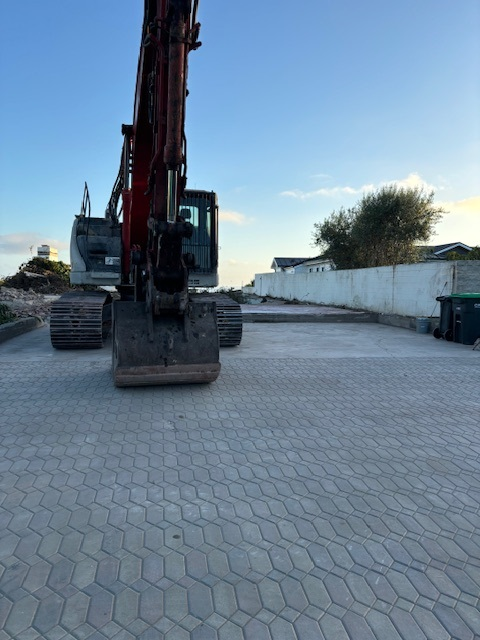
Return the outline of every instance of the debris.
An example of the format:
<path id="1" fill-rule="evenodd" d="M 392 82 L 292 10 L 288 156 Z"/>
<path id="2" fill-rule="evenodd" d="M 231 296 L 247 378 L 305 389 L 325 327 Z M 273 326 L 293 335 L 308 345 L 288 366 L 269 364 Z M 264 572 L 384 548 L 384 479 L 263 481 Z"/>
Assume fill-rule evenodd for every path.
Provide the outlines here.
<path id="1" fill-rule="evenodd" d="M 43 294 L 62 294 L 70 289 L 69 275 L 70 271 L 70 267 L 62 262 L 56 262 L 43 258 L 35 257 L 28 262 L 21 265 L 18 271 L 15 275 L 6 277 L 3 283 L 4 287 L 27 291 L 31 290 Z"/>
<path id="2" fill-rule="evenodd" d="M 21 289 L 17 289 L 2 286 L 0 289 L 0 302 L 4 304 L 19 318 L 34 317 L 38 317 L 44 320 L 50 316 L 50 307 L 52 300 L 59 296 L 39 294 L 33 291 L 25 291 Z"/>

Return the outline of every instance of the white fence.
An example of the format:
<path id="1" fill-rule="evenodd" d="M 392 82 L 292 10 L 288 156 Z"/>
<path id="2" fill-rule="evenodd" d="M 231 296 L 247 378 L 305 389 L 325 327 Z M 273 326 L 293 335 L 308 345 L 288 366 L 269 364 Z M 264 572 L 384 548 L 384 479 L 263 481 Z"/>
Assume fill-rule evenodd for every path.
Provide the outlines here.
<path id="1" fill-rule="evenodd" d="M 480 261 L 440 261 L 432 262 L 363 269 L 291 274 L 279 273 L 255 274 L 255 291 L 257 295 L 336 306 L 343 306 L 386 314 L 406 316 L 439 316 L 439 304 L 436 300 L 436 296 L 465 291 L 480 292 Z"/>

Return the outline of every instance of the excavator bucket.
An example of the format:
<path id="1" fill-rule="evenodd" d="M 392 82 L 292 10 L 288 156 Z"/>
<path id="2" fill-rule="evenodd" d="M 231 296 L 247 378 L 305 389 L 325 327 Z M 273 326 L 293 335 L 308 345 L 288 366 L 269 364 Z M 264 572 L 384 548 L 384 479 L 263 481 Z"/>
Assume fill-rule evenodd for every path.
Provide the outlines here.
<path id="1" fill-rule="evenodd" d="M 190 302 L 185 313 L 181 315 L 164 315 L 152 318 L 147 312 L 145 302 L 122 302 L 116 301 L 113 305 L 113 373 L 115 385 L 119 387 L 214 382 L 220 373 L 219 352 L 219 343 L 215 304 L 210 302 Z"/>

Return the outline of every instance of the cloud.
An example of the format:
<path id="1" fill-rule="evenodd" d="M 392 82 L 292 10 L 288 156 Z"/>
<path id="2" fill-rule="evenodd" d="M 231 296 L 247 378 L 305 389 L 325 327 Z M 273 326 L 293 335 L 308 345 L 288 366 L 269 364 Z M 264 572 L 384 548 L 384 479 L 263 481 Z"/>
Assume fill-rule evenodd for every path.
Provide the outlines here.
<path id="1" fill-rule="evenodd" d="M 311 178 L 316 179 L 328 180 L 332 179 L 332 176 L 328 174 L 323 173 L 319 173 L 317 174 L 313 174 L 311 177 Z"/>
<path id="2" fill-rule="evenodd" d="M 341 187 L 323 188 L 312 191 L 304 192 L 298 189 L 280 192 L 280 195 L 286 197 L 291 197 L 296 199 L 305 200 L 320 196 L 331 197 L 335 197 L 339 195 L 357 195 L 375 188 L 374 185 L 364 185 L 361 187 L 356 189 L 349 186 Z"/>
<path id="3" fill-rule="evenodd" d="M 423 180 L 418 173 L 412 172 L 406 178 L 399 180 L 395 180 L 387 182 L 381 183 L 380 186 L 391 185 L 395 184 L 400 187 L 413 188 L 419 188 L 423 189 L 428 192 L 441 190 L 445 187 L 440 186 L 440 187 L 432 185 Z"/>
<path id="4" fill-rule="evenodd" d="M 478 217 L 477 224 L 480 224 L 480 196 L 476 196 L 456 201 L 444 201 L 438 202 L 438 205 L 442 207 L 446 212 L 457 214 L 470 215 L 477 215 Z"/>
<path id="5" fill-rule="evenodd" d="M 400 187 L 417 188 L 421 188 L 428 192 L 432 190 L 437 191 L 445 187 L 436 187 L 424 181 L 418 173 L 412 172 L 402 179 L 382 182 L 377 185 L 373 184 L 366 184 L 357 188 L 349 186 L 339 186 L 328 188 L 322 188 L 310 191 L 302 191 L 298 189 L 284 191 L 279 194 L 284 197 L 289 197 L 301 200 L 306 200 L 318 197 L 335 197 L 343 195 L 349 196 L 354 195 L 360 195 L 388 185 L 396 185 Z"/>
<path id="6" fill-rule="evenodd" d="M 254 221 L 252 218 L 248 218 L 243 214 L 238 212 L 226 210 L 220 210 L 219 217 L 219 221 L 235 224 L 241 226 L 249 224 Z"/>
<path id="7" fill-rule="evenodd" d="M 445 244 L 451 242 L 463 242 L 470 246 L 480 246 L 480 196 L 475 196 L 468 198 L 455 201 L 441 201 L 436 203 L 445 210 L 445 214 L 435 228 L 435 244 Z"/>
<path id="8" fill-rule="evenodd" d="M 61 251 L 69 248 L 69 243 L 61 240 L 46 237 L 34 232 L 19 233 L 0 235 L 0 253 L 3 255 L 27 255 L 31 253 L 36 256 L 38 246 L 45 244 L 49 245 Z"/>

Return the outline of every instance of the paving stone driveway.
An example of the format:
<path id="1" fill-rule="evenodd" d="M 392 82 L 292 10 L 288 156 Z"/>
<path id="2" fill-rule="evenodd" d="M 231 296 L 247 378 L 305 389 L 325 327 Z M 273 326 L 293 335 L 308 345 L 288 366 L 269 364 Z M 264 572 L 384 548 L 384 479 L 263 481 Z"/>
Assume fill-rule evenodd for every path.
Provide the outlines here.
<path id="1" fill-rule="evenodd" d="M 88 358 L 30 359 L 20 351 L 17 358 L 1 359 L 0 472 L 0 640 L 127 639 L 156 640 L 320 640 L 472 639 L 480 637 L 480 473 L 480 359 L 459 351 L 449 357 L 364 358 L 225 358 L 220 379 L 213 385 L 116 390 L 112 385 L 108 357 L 102 352 Z"/>

